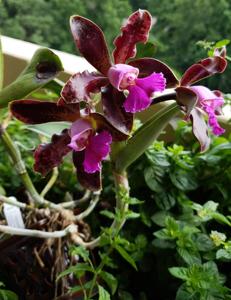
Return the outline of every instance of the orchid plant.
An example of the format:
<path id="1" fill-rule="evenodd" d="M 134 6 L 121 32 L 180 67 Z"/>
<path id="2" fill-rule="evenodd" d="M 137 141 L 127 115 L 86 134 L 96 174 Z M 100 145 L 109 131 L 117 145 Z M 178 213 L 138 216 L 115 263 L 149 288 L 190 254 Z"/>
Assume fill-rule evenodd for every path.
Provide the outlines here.
<path id="1" fill-rule="evenodd" d="M 72 16 L 70 20 L 71 31 L 78 51 L 96 70 L 91 73 L 87 71 L 75 73 L 62 87 L 54 79 L 62 67 L 58 57 L 48 49 L 39 50 L 35 55 L 30 64 L 10 86 L 4 88 L 0 93 L 0 106 L 5 107 L 10 102 L 9 108 L 12 115 L 19 120 L 27 124 L 41 124 L 49 122 L 66 122 L 67 126 L 64 130 L 53 135 L 50 142 L 39 145 L 34 152 L 34 170 L 45 176 L 53 169 L 61 164 L 64 157 L 71 152 L 79 183 L 86 189 L 95 192 L 102 190 L 101 178 L 102 168 L 104 161 L 110 159 L 114 178 L 117 201 L 116 211 L 121 217 L 115 219 L 111 227 L 113 238 L 118 234 L 126 219 L 129 201 L 129 184 L 126 172 L 129 165 L 142 154 L 159 135 L 172 118 L 183 113 L 185 121 L 192 120 L 193 133 L 201 145 L 201 150 L 205 151 L 209 146 L 210 141 L 209 134 L 221 135 L 224 131 L 217 121 L 217 117 L 221 112 L 221 108 L 224 103 L 221 91 L 210 91 L 207 87 L 194 85 L 198 81 L 224 71 L 227 65 L 224 50 L 215 49 L 214 56 L 201 60 L 187 69 L 180 80 L 166 64 L 152 57 L 136 58 L 136 43 L 147 43 L 152 25 L 152 18 L 148 11 L 139 10 L 130 15 L 122 27 L 120 35 L 114 41 L 115 48 L 111 59 L 103 32 L 95 23 L 81 16 Z M 7 133 L 4 121 L 1 128 L 1 136 L 6 149 L 13 160 L 27 190 L 34 206 L 45 207 L 56 210 L 64 210 L 67 205 L 52 203 L 39 195 L 29 177 L 16 146 Z M 170 101 L 175 100 L 169 104 L 166 102 L 162 109 L 153 115 L 150 119 L 134 132 L 133 127 L 134 116 L 138 112 L 143 111 L 160 102 Z M 42 87 L 52 88 L 52 83 L 58 91 L 59 95 L 56 102 L 28 99 L 28 94 Z M 81 239 L 75 231 L 76 235 L 73 239 L 73 227 L 64 233 L 71 233 L 74 243 L 91 248 L 99 245 L 101 237 L 88 242 Z M 19 232 L 15 230 L 9 231 L 9 226 L 4 226 L 0 231 L 16 234 L 25 233 L 26 229 Z M 95 96 L 100 97 L 100 103 L 95 101 Z M 97 202 L 87 211 L 91 212 Z M 1 197 L 2 201 L 10 201 Z M 14 201 L 14 205 L 21 205 Z M 30 234 L 33 236 L 33 229 Z"/>

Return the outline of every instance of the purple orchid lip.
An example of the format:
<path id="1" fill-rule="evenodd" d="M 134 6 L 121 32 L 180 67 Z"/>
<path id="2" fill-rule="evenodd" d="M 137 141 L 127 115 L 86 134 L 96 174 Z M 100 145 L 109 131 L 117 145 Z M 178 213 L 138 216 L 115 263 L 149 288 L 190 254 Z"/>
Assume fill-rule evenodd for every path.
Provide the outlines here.
<path id="1" fill-rule="evenodd" d="M 69 147 L 75 151 L 81 151 L 85 149 L 88 143 L 89 137 L 93 134 L 93 130 L 92 126 L 90 122 L 84 119 L 79 119 L 73 123 L 70 129 L 71 142 L 68 145 Z"/>
<path id="2" fill-rule="evenodd" d="M 162 92 L 166 86 L 166 80 L 162 73 L 156 73 L 154 72 L 150 75 L 146 77 L 142 78 L 138 78 L 139 73 L 139 69 L 125 64 L 116 64 L 109 69 L 108 73 L 108 77 L 111 84 L 119 91 L 124 90 L 129 90 L 129 95 L 125 101 L 123 106 L 126 112 L 135 113 L 143 110 L 147 108 L 151 103 L 151 98 L 153 93 L 158 91 Z"/>
<path id="3" fill-rule="evenodd" d="M 135 83 L 135 81 L 139 74 L 139 69 L 137 68 L 135 68 L 129 65 L 123 64 L 116 64 L 111 67 L 108 72 L 108 77 L 110 82 L 117 90 L 121 91 L 128 88 L 130 85 L 134 85 Z"/>
<path id="4" fill-rule="evenodd" d="M 110 151 L 110 145 L 112 142 L 112 137 L 110 133 L 108 131 L 104 130 L 96 135 L 90 137 L 89 139 L 89 143 L 85 150 L 85 156 L 84 161 L 83 163 L 85 172 L 90 173 L 94 173 L 101 170 L 101 161 L 106 159 Z"/>
<path id="5" fill-rule="evenodd" d="M 213 134 L 217 135 L 218 136 L 224 133 L 225 131 L 219 124 L 217 120 L 217 116 L 220 112 L 221 107 L 224 103 L 224 100 L 220 92 L 214 92 L 203 86 L 192 86 L 191 89 L 195 92 L 198 97 L 198 107 L 204 111 L 208 116 L 208 123 L 209 125 L 212 129 Z"/>
<path id="6" fill-rule="evenodd" d="M 110 133 L 105 130 L 99 133 L 96 133 L 92 125 L 89 120 L 83 119 L 79 119 L 73 123 L 70 130 L 71 141 L 68 145 L 71 149 L 78 152 L 85 150 L 83 164 L 85 173 L 94 173 L 101 170 L 101 161 L 105 159 L 108 155 L 110 151 L 110 145 L 112 142 L 112 137 Z"/>

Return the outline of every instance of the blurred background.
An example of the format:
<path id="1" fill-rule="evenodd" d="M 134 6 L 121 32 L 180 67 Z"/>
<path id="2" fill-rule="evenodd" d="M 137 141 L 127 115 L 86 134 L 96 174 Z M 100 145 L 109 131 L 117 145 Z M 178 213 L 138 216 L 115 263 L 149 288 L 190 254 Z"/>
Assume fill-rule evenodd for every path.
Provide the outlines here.
<path id="1" fill-rule="evenodd" d="M 56 0 L 0 0 L 0 30 L 1 34 L 15 38 L 31 42 L 63 51 L 75 54 L 76 52 L 69 28 L 69 17 L 74 14 L 78 14 L 89 18 L 98 24 L 104 30 L 109 47 L 113 50 L 113 40 L 118 35 L 121 24 L 130 13 L 139 8 L 148 9 L 153 16 L 153 21 L 154 25 L 151 33 L 150 40 L 155 43 L 156 47 L 155 57 L 163 60 L 180 73 L 197 60 L 206 56 L 207 52 L 205 48 L 211 44 L 206 42 L 217 42 L 217 41 L 230 38 L 231 28 L 231 0 L 170 0 L 103 0 L 74 0 L 70 1 Z M 227 94 L 230 90 L 229 83 L 231 72 L 229 67 L 223 76 L 215 76 L 206 83 L 212 88 L 220 89 Z"/>

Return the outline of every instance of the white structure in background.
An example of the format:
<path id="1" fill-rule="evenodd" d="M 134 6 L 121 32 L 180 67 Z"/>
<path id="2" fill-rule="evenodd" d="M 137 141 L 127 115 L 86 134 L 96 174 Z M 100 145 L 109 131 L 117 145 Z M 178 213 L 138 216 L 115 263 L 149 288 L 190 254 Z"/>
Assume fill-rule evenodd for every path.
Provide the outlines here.
<path id="1" fill-rule="evenodd" d="M 20 40 L 5 36 L 1 36 L 1 39 L 4 56 L 6 57 L 5 71 L 8 83 L 16 78 L 15 73 L 15 68 L 18 71 L 16 75 L 20 72 L 27 62 L 31 59 L 36 50 L 42 47 L 38 45 L 28 42 Z M 63 64 L 64 69 L 64 73 L 69 76 L 77 72 L 83 72 L 84 70 L 93 71 L 95 70 L 85 59 L 79 56 L 63 52 L 57 50 L 51 49 L 56 54 L 59 56 Z M 20 66 L 22 67 L 20 71 Z M 11 71 L 14 70 L 14 72 Z"/>

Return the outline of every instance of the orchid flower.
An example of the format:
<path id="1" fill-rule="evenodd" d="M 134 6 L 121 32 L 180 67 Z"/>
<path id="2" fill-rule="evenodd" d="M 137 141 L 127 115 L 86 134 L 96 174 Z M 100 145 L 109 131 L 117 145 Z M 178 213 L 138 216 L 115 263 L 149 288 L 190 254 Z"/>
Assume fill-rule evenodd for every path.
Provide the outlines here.
<path id="1" fill-rule="evenodd" d="M 87 119 L 82 118 L 75 121 L 72 125 L 70 129 L 71 142 L 68 145 L 72 150 L 77 152 L 85 150 L 84 162 L 83 163 L 84 171 L 88 173 L 95 173 L 96 171 L 100 171 L 101 167 L 101 161 L 105 159 L 108 155 L 110 151 L 110 145 L 112 142 L 112 137 L 110 133 L 105 130 L 99 133 L 94 132 L 93 124 Z"/>
<path id="2" fill-rule="evenodd" d="M 127 134 L 131 131 L 133 120 L 133 113 L 146 109 L 151 103 L 151 98 L 154 92 L 162 92 L 166 87 L 175 87 L 178 81 L 172 71 L 163 63 L 155 59 L 149 58 L 137 59 L 129 61 L 127 60 L 135 57 L 136 53 L 136 44 L 139 42 L 144 43 L 148 40 L 149 32 L 151 28 L 151 16 L 146 10 L 138 10 L 130 16 L 124 25 L 121 29 L 122 33 L 114 41 L 115 48 L 113 52 L 113 62 L 111 61 L 103 33 L 97 25 L 89 20 L 80 16 L 73 16 L 70 21 L 71 31 L 78 50 L 86 59 L 91 64 L 99 71 L 90 73 L 87 71 L 73 75 L 66 84 L 63 89 L 61 95 L 66 103 L 77 103 L 83 101 L 91 103 L 91 93 L 96 93 L 101 92 L 102 102 L 104 113 L 113 125 L 121 131 Z"/>
<path id="3" fill-rule="evenodd" d="M 227 62 L 224 56 L 225 51 L 220 52 L 216 49 L 214 53 L 214 57 L 210 57 L 202 60 L 188 68 L 183 75 L 180 81 L 180 86 L 176 88 L 177 102 L 186 108 L 186 118 L 190 117 L 193 124 L 193 133 L 200 143 L 202 152 L 209 148 L 210 140 L 208 133 L 208 129 L 203 116 L 206 115 L 208 119 L 208 124 L 214 135 L 219 135 L 223 134 L 225 130 L 221 128 L 217 120 L 217 115 L 221 114 L 221 108 L 224 103 L 223 97 L 221 91 L 212 91 L 203 86 L 193 86 L 193 84 L 203 79 L 211 76 L 217 73 L 222 73 L 226 68 Z"/>
<path id="4" fill-rule="evenodd" d="M 79 104 L 66 104 L 62 99 L 57 103 L 34 100 L 23 100 L 13 101 L 10 106 L 12 114 L 18 119 L 28 124 L 37 124 L 56 121 L 63 121 L 70 122 L 69 128 L 63 130 L 61 134 L 57 134 L 53 135 L 50 143 L 39 145 L 34 154 L 35 161 L 34 170 L 45 176 L 51 169 L 57 166 L 62 162 L 63 157 L 72 151 L 74 164 L 77 169 L 77 176 L 81 184 L 85 187 L 92 190 L 98 190 L 101 186 L 100 173 L 101 175 L 101 162 L 106 159 L 110 151 L 110 144 L 114 141 L 127 140 L 127 136 L 119 131 L 110 124 L 104 116 L 98 113 L 82 113 L 79 108 Z"/>

